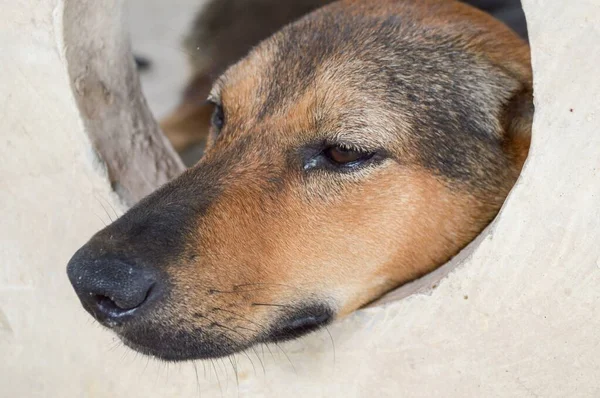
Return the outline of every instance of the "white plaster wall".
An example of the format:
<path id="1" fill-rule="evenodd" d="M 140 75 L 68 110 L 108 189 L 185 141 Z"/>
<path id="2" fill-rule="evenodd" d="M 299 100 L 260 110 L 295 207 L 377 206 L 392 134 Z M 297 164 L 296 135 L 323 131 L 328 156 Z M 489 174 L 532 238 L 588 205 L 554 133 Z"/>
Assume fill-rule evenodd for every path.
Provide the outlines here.
<path id="1" fill-rule="evenodd" d="M 536 111 L 533 149 L 521 178 L 495 223 L 457 259 L 423 280 L 395 292 L 380 305 L 365 309 L 332 326 L 326 331 L 280 347 L 273 346 L 227 360 L 196 364 L 198 378 L 192 364 L 168 365 L 149 360 L 117 345 L 112 335 L 92 323 L 72 292 L 65 274 L 67 259 L 109 218 L 106 212 L 123 211 L 123 205 L 112 191 L 102 161 L 108 155 L 92 146 L 101 124 L 91 122 L 83 110 L 82 96 L 73 89 L 76 52 L 69 55 L 69 45 L 81 44 L 81 39 L 66 37 L 64 2 L 60 0 L 30 1 L 0 0 L 0 247 L 0 397 L 136 397 L 207 396 L 319 396 L 366 397 L 375 396 L 502 396 L 587 397 L 600 396 L 600 208 L 600 83 L 597 70 L 600 63 L 600 3 L 596 0 L 579 0 L 566 6 L 562 0 L 524 0 L 533 48 Z M 120 21 L 120 3 L 78 0 L 81 12 L 98 16 L 96 30 Z M 151 174 L 143 186 L 126 185 L 133 197 L 165 177 Z M 110 87 L 117 101 L 128 87 Z M 127 46 L 110 45 L 104 51 L 123 51 Z M 124 124 L 123 134 L 134 134 L 135 126 Z M 81 24 L 82 35 L 91 35 L 88 24 Z M 159 143 L 157 151 L 168 157 L 170 152 Z M 154 129 L 151 119 L 143 118 L 149 132 Z M 398 301 L 410 291 L 418 293 Z"/>
<path id="2" fill-rule="evenodd" d="M 161 119 L 167 116 L 178 104 L 180 96 L 191 73 L 187 64 L 188 54 L 182 44 L 183 37 L 187 34 L 193 19 L 206 0 L 126 0 L 125 5 L 126 10 L 125 17 L 130 34 L 133 51 L 137 55 L 143 56 L 152 62 L 150 68 L 141 74 L 141 83 L 150 108 L 157 119 Z"/>

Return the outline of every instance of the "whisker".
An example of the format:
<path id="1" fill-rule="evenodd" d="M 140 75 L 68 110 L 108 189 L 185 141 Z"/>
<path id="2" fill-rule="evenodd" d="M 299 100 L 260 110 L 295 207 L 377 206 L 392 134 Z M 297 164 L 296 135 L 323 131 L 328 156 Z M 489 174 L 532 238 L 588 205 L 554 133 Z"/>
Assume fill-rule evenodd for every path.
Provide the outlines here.
<path id="1" fill-rule="evenodd" d="M 214 360 L 211 358 L 210 360 L 216 376 L 220 391 L 221 395 L 222 398 L 223 396 L 223 391 L 219 376 L 218 375 L 217 369 L 215 365 Z"/>
<path id="2" fill-rule="evenodd" d="M 245 350 L 240 353 L 244 354 L 247 357 L 251 364 L 252 365 L 255 376 L 256 376 L 256 368 L 249 354 Z"/>
<path id="3" fill-rule="evenodd" d="M 242 315 L 236 312 L 229 310 L 223 309 L 218 307 L 214 307 L 211 311 L 220 311 L 232 314 L 233 315 L 239 319 L 249 323 L 253 324 L 261 329 L 265 329 L 265 326 L 258 323 L 250 320 L 246 318 Z"/>
<path id="4" fill-rule="evenodd" d="M 203 317 L 212 323 L 212 325 L 231 331 L 245 338 L 245 336 L 244 336 L 236 330 L 233 329 L 218 322 L 217 322 L 210 318 L 206 316 Z M 260 331 L 248 328 L 237 326 L 237 328 L 242 328 L 253 332 L 254 333 L 260 333 Z"/>
<path id="5" fill-rule="evenodd" d="M 234 289 L 238 287 L 251 286 L 268 286 L 283 287 L 290 288 L 298 290 L 302 289 L 301 287 L 284 284 L 279 283 L 259 282 L 257 283 L 246 283 L 242 284 L 234 285 Z"/>
<path id="6" fill-rule="evenodd" d="M 324 328 L 328 334 L 329 335 L 332 346 L 333 352 L 333 364 L 334 370 L 335 372 L 336 358 L 336 351 L 333 337 L 327 326 L 324 326 Z"/>
<path id="7" fill-rule="evenodd" d="M 230 354 L 227 358 L 228 358 L 231 364 L 234 371 L 236 382 L 237 390 L 239 395 L 239 378 L 237 370 L 237 363 L 234 364 L 234 360 Z"/>
<path id="8" fill-rule="evenodd" d="M 221 365 L 224 370 L 226 378 L 225 391 L 227 392 L 229 389 L 229 375 L 227 371 L 227 367 L 224 358 L 221 357 L 220 359 Z"/>
<path id="9" fill-rule="evenodd" d="M 231 328 L 218 323 L 215 323 L 214 327 L 215 326 L 225 329 L 237 334 L 243 338 L 245 338 L 246 337 L 239 332 Z M 236 345 L 234 340 L 229 337 L 225 335 L 222 336 L 225 337 L 229 339 L 233 344 L 234 342 L 234 346 Z"/>
<path id="10" fill-rule="evenodd" d="M 146 356 L 146 363 L 143 369 L 143 373 L 141 374 L 145 374 L 147 368 L 149 364 L 151 358 L 150 356 Z"/>
<path id="11" fill-rule="evenodd" d="M 116 339 L 115 340 L 111 345 L 108 350 L 109 352 L 113 352 L 118 348 L 121 346 L 122 346 L 122 342 L 120 340 Z"/>
<path id="12" fill-rule="evenodd" d="M 116 219 L 120 218 L 119 217 L 118 213 L 116 211 L 109 200 L 107 198 L 103 197 L 101 197 L 108 205 L 112 210 L 114 215 L 115 215 Z"/>
<path id="13" fill-rule="evenodd" d="M 93 211 L 92 211 L 95 216 L 103 223 L 106 228 L 107 224 L 98 214 Z"/>
<path id="14" fill-rule="evenodd" d="M 247 327 L 241 326 L 236 326 L 236 328 L 250 331 L 255 333 L 259 333 L 261 332 Z"/>
<path id="15" fill-rule="evenodd" d="M 201 390 L 200 385 L 198 372 L 197 367 L 197 365 L 195 361 L 192 362 L 194 368 L 196 380 L 197 388 L 198 392 L 198 396 L 201 397 Z"/>
<path id="16" fill-rule="evenodd" d="M 132 361 L 131 362 L 132 364 L 136 362 L 139 358 L 141 355 L 138 351 L 134 351 L 134 356 Z"/>
<path id="17" fill-rule="evenodd" d="M 107 210 L 106 208 L 98 198 L 95 194 L 94 196 L 96 200 L 101 206 L 105 212 L 109 219 L 111 223 L 115 221 L 113 220 L 110 214 Z"/>
<path id="18" fill-rule="evenodd" d="M 122 354 L 120 359 L 121 363 L 124 363 L 126 358 L 128 355 L 129 354 L 129 350 L 123 350 L 123 354 Z"/>
<path id="19" fill-rule="evenodd" d="M 250 305 L 255 306 L 270 306 L 275 307 L 290 308 L 294 308 L 294 306 L 292 305 L 281 304 L 267 303 L 253 303 Z"/>
<path id="20" fill-rule="evenodd" d="M 266 290 L 269 288 L 257 288 L 257 289 L 237 290 L 237 289 L 226 291 L 228 290 L 224 290 L 210 289 L 209 292 L 211 294 L 230 294 L 245 293 L 259 291 Z"/>
<path id="21" fill-rule="evenodd" d="M 266 347 L 270 354 L 273 360 L 276 360 L 275 355 L 274 357 L 273 353 L 270 348 L 268 344 L 264 344 L 264 347 Z"/>
<path id="22" fill-rule="evenodd" d="M 257 352 L 255 347 L 253 346 L 251 347 L 258 360 L 261 365 L 263 371 L 263 375 L 266 375 L 266 372 L 264 364 Z M 264 350 L 263 352 L 263 358 L 264 356 Z"/>
<path id="23" fill-rule="evenodd" d="M 296 369 L 294 365 L 288 355 L 282 347 L 280 347 L 278 343 L 274 343 L 277 348 L 282 351 L 282 352 L 287 359 L 290 364 L 291 365 L 294 372 L 297 375 Z"/>

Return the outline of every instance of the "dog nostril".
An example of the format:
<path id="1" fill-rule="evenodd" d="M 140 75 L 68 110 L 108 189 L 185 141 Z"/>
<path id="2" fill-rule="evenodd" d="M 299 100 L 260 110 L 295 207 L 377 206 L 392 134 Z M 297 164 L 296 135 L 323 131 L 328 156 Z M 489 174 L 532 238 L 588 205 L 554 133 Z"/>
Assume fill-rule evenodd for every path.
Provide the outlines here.
<path id="1" fill-rule="evenodd" d="M 121 298 L 117 297 L 111 297 L 103 294 L 99 294 L 93 295 L 97 306 L 98 307 L 106 312 L 110 311 L 115 313 L 131 311 L 141 306 L 149 297 L 154 286 L 154 283 L 147 288 L 146 293 L 140 292 L 136 295 L 125 296 Z"/>
<path id="2" fill-rule="evenodd" d="M 121 324 L 134 316 L 139 308 L 140 308 L 149 300 L 154 284 L 147 287 L 147 291 L 137 291 L 137 294 L 130 295 L 112 296 L 104 294 L 96 294 L 92 292 L 88 293 L 88 299 L 84 301 L 84 305 L 93 316 L 108 326 L 115 326 Z"/>
<path id="3" fill-rule="evenodd" d="M 67 270 L 69 278 L 85 309 L 99 321 L 103 324 L 110 327 L 118 326 L 130 321 L 134 318 L 142 316 L 145 311 L 140 311 L 152 307 L 148 305 L 161 299 L 163 290 L 160 278 L 156 269 L 150 266 L 137 264 L 112 257 L 105 257 L 99 259 L 95 251 L 87 249 L 76 253 L 69 263 Z"/>
<path id="4" fill-rule="evenodd" d="M 138 307 L 139 308 L 146 301 L 149 295 L 150 291 L 148 291 L 143 300 L 136 303 L 124 303 L 110 297 L 104 295 L 91 293 L 91 299 L 93 309 L 91 311 L 96 318 L 108 326 L 115 326 L 122 323 L 132 316 Z"/>
<path id="5" fill-rule="evenodd" d="M 138 307 L 140 303 L 134 306 L 126 305 L 120 305 L 113 299 L 107 296 L 101 295 L 95 295 L 94 299 L 96 303 L 96 305 L 102 312 L 107 313 L 111 312 L 112 313 L 116 313 L 128 311 L 134 309 Z"/>
<path id="6" fill-rule="evenodd" d="M 95 295 L 94 299 L 97 308 L 106 313 L 111 312 L 117 312 L 122 311 L 127 309 L 119 307 L 114 300 L 106 296 L 100 295 Z"/>

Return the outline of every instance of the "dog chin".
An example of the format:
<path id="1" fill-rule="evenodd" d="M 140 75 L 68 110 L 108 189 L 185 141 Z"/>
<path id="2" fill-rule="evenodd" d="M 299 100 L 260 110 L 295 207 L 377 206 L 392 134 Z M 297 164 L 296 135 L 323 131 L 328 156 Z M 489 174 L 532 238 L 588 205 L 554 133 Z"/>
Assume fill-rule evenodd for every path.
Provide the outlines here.
<path id="1" fill-rule="evenodd" d="M 192 360 L 212 359 L 216 358 L 225 357 L 248 348 L 251 344 L 245 345 L 235 345 L 231 342 L 224 342 L 222 338 L 211 340 L 200 338 L 191 334 L 178 333 L 176 336 L 163 337 L 151 343 L 147 341 L 140 342 L 138 339 L 129 337 L 119 336 L 124 345 L 142 354 L 153 357 L 160 360 L 170 362 L 178 362 Z"/>
<path id="2" fill-rule="evenodd" d="M 335 316 L 334 312 L 328 305 L 322 304 L 315 304 L 302 306 L 289 313 L 280 316 L 272 325 L 261 341 L 266 343 L 292 340 L 313 332 L 320 329 L 332 322 Z"/>
<path id="3" fill-rule="evenodd" d="M 150 328 L 145 327 L 134 330 L 120 330 L 116 334 L 126 346 L 138 352 L 164 361 L 175 362 L 191 360 L 211 359 L 225 357 L 245 350 L 256 344 L 265 344 L 274 343 L 296 339 L 313 332 L 329 324 L 334 318 L 334 312 L 326 305 L 311 305 L 298 308 L 292 312 L 278 317 L 269 328 L 254 339 L 249 341 L 236 341 L 226 335 L 215 333 L 209 334 L 199 329 L 191 331 L 161 331 L 159 327 Z"/>

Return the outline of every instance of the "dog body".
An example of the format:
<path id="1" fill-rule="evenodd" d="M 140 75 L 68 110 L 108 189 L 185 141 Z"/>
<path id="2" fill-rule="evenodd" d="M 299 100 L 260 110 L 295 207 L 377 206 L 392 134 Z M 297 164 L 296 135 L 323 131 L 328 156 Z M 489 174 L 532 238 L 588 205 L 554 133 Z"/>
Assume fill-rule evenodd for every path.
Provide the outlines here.
<path id="1" fill-rule="evenodd" d="M 356 309 L 396 287 L 437 268 L 473 239 L 494 217 L 516 179 L 527 154 L 533 112 L 531 75 L 528 46 L 507 28 L 484 13 L 452 0 L 345 0 L 328 5 L 287 26 L 253 49 L 248 56 L 228 69 L 215 84 L 208 97 L 214 108 L 206 153 L 199 163 L 136 205 L 113 224 L 96 234 L 70 261 L 67 272 L 85 308 L 135 350 L 168 360 L 216 357 L 239 351 L 258 343 L 274 342 L 300 336 Z"/>

